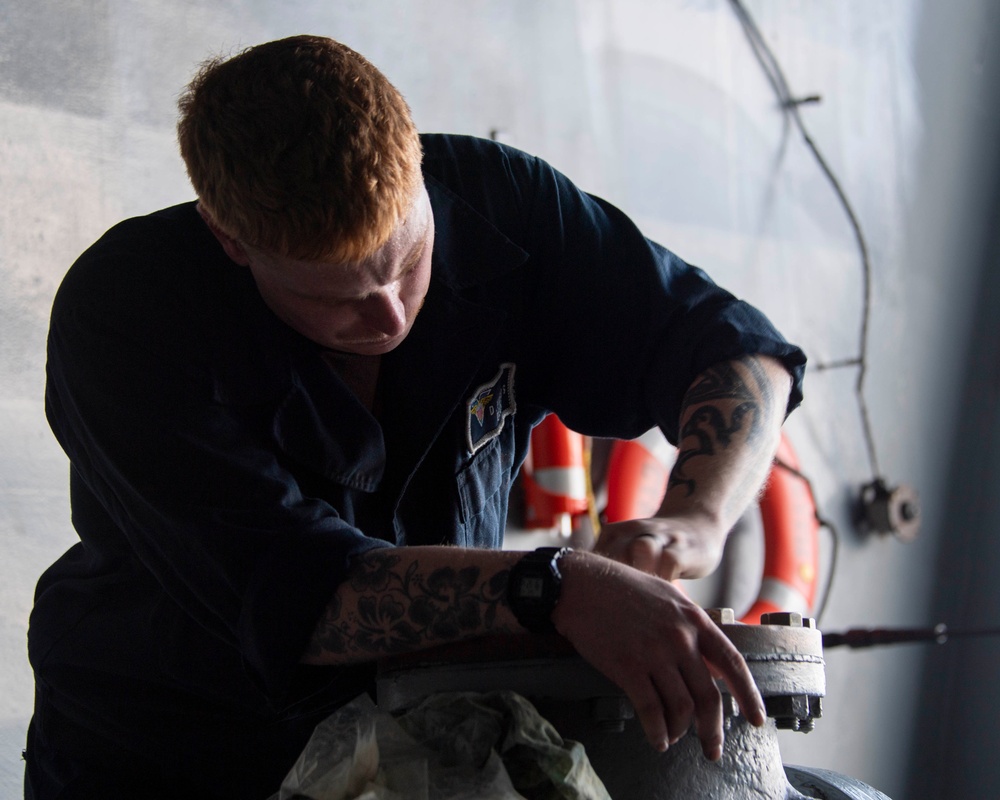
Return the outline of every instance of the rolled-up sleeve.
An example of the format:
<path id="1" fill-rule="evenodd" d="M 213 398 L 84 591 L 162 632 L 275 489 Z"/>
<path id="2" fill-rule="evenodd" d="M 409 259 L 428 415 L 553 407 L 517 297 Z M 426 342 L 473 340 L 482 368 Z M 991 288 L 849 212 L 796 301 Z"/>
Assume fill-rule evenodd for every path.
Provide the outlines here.
<path id="1" fill-rule="evenodd" d="M 602 199 L 587 194 L 542 160 L 508 149 L 502 152 L 511 187 L 507 204 L 513 211 L 493 214 L 503 220 L 508 234 L 531 255 L 525 267 L 528 299 L 524 324 L 530 366 L 523 377 L 537 392 L 543 405 L 559 414 L 570 427 L 587 434 L 631 438 L 658 424 L 674 442 L 683 396 L 696 377 L 713 364 L 751 354 L 773 356 L 785 366 L 794 381 L 787 411 L 801 403 L 805 354 L 785 340 L 762 312 L 716 285 L 706 273 L 644 236 L 625 214 Z"/>

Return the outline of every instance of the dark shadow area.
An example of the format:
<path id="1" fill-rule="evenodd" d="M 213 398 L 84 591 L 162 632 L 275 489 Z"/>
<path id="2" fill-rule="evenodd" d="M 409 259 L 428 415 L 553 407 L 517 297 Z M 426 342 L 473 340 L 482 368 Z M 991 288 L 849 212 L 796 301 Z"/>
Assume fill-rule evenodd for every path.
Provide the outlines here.
<path id="1" fill-rule="evenodd" d="M 955 209 L 955 255 L 965 254 L 972 262 L 955 266 L 978 273 L 970 343 L 967 349 L 963 384 L 955 387 L 961 398 L 949 464 L 941 464 L 945 501 L 933 602 L 936 616 L 954 630 L 1000 627 L 1000 466 L 1000 185 L 1000 161 L 997 157 L 996 138 L 1000 130 L 1000 59 L 996 54 L 1000 9 L 992 7 L 985 14 L 986 24 L 974 60 L 982 82 L 971 124 L 970 156 L 978 160 L 966 189 L 964 206 Z M 912 698 L 918 709 L 907 797 L 916 800 L 968 797 L 1000 797 L 1000 760 L 996 759 L 994 730 L 1000 709 L 1000 691 L 995 680 L 1000 671 L 1000 636 L 954 639 L 928 650 L 919 696 Z M 934 4 L 929 4 L 920 44 L 925 53 L 934 47 Z"/>

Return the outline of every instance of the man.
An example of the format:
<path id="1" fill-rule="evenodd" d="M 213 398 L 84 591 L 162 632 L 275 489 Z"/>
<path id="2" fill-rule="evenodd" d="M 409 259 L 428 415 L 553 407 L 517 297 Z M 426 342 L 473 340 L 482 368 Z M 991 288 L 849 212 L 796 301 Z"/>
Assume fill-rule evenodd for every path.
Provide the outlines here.
<path id="1" fill-rule="evenodd" d="M 332 40 L 302 36 L 262 45 L 205 67 L 182 98 L 179 143 L 199 200 L 115 226 L 71 268 L 53 304 L 46 407 L 52 429 L 70 458 L 73 519 L 81 538 L 39 581 L 28 644 L 36 679 L 36 707 L 26 751 L 28 797 L 265 797 L 276 789 L 318 721 L 371 685 L 378 657 L 490 634 L 554 629 L 629 694 L 652 746 L 664 750 L 694 725 L 709 759 L 722 753 L 722 703 L 712 675 L 722 677 L 750 720 L 763 724 L 763 706 L 744 662 L 704 613 L 668 583 L 714 569 L 727 532 L 764 480 L 786 411 L 798 404 L 803 358 L 760 314 L 639 233 L 617 209 L 583 193 L 545 163 L 510 148 L 466 137 L 418 136 L 398 92 L 362 57 Z M 682 450 L 658 517 L 605 527 L 596 552 L 559 553 L 560 589 L 551 556 L 500 551 L 509 489 L 526 451 L 530 428 L 551 410 L 583 434 L 625 438 L 659 425 Z M 550 592 L 532 599 L 510 575 L 531 567 Z"/>

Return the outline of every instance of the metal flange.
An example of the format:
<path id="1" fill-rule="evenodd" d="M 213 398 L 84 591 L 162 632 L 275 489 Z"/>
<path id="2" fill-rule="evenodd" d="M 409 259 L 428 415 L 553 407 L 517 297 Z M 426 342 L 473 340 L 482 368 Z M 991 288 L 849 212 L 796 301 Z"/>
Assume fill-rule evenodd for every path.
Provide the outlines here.
<path id="1" fill-rule="evenodd" d="M 813 729 L 815 719 L 822 715 L 822 699 L 826 690 L 822 635 L 816 628 L 814 620 L 793 612 L 762 614 L 760 626 L 737 623 L 732 609 L 709 609 L 708 613 L 743 656 L 763 698 L 768 716 L 774 718 L 779 728 L 807 732 Z M 736 703 L 727 700 L 726 707 L 730 712 L 736 709 Z M 720 690 L 726 693 L 726 685 L 720 682 Z"/>

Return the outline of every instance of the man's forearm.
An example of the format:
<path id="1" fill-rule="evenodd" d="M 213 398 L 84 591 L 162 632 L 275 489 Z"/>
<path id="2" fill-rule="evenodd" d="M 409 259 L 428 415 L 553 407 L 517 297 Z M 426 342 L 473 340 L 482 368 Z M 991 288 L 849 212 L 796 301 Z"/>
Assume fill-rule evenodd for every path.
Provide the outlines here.
<path id="1" fill-rule="evenodd" d="M 758 726 L 764 722 L 763 705 L 748 668 L 739 653 L 706 614 L 668 582 L 592 553 L 570 552 L 560 562 L 563 580 L 561 597 L 552 615 L 553 624 L 587 661 L 622 688 L 630 698 L 651 745 L 663 751 L 695 725 L 705 753 L 712 759 L 720 756 L 723 737 L 721 699 L 713 678 L 722 677 L 746 716 Z M 319 623 L 302 662 L 312 664 L 347 664 L 493 633 L 525 633 L 508 605 L 506 592 L 510 569 L 524 554 L 510 551 L 488 551 L 446 547 L 406 547 L 373 551 L 359 558 L 347 581 L 339 587 Z"/>
<path id="2" fill-rule="evenodd" d="M 776 449 L 791 384 L 790 376 L 780 363 L 768 357 L 748 356 L 716 365 L 699 376 L 686 393 L 681 412 L 679 449 L 659 516 L 674 516 L 694 513 L 708 516 L 723 530 L 728 531 L 762 486 Z"/>
<path id="3" fill-rule="evenodd" d="M 348 579 L 336 591 L 317 625 L 302 662 L 314 664 L 342 664 L 373 660 L 389 654 L 409 652 L 477 636 L 522 631 L 505 600 L 509 570 L 522 554 L 514 552 L 477 550 L 449 547 L 406 547 L 374 550 L 358 559 Z"/>

